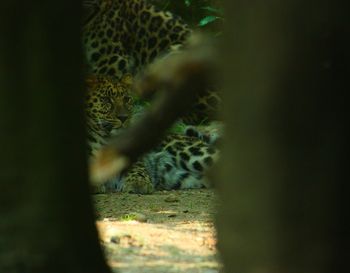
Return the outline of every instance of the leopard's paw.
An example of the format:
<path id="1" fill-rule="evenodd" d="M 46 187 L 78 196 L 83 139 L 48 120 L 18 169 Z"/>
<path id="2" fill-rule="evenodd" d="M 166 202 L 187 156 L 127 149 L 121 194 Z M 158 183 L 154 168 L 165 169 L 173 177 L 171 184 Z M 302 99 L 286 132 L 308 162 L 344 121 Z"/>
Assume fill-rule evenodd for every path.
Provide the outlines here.
<path id="1" fill-rule="evenodd" d="M 150 178 L 149 177 L 145 177 L 132 174 L 134 175 L 128 175 L 125 179 L 124 186 L 123 184 L 122 190 L 123 192 L 141 194 L 150 194 L 154 192 L 154 186 Z"/>

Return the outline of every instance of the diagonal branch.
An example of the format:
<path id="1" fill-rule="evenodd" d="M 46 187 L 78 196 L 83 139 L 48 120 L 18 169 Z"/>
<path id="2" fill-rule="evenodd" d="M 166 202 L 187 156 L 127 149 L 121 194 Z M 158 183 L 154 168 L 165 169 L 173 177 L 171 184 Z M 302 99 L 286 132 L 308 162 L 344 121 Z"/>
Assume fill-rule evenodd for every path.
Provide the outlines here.
<path id="1" fill-rule="evenodd" d="M 92 183 L 102 183 L 131 165 L 137 158 L 157 145 L 162 138 L 165 132 L 173 123 L 177 119 L 188 111 L 194 103 L 197 97 L 209 86 L 213 83 L 215 67 L 213 49 L 211 42 L 196 37 L 188 46 L 184 51 L 178 52 L 164 58 L 153 64 L 135 84 L 135 88 L 137 93 L 142 96 L 146 96 L 153 93 L 154 90 L 160 90 L 155 97 L 151 106 L 145 114 L 132 126 L 110 141 L 110 144 L 101 149 L 97 154 L 90 166 L 91 177 Z"/>

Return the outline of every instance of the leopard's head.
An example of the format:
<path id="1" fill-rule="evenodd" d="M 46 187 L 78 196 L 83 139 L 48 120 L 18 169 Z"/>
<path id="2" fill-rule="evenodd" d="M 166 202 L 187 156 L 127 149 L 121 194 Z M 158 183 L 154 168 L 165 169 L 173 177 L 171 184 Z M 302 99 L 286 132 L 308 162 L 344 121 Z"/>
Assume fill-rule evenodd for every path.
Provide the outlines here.
<path id="1" fill-rule="evenodd" d="M 93 130 L 100 136 L 108 136 L 114 133 L 113 131 L 125 128 L 128 124 L 132 115 L 133 99 L 130 92 L 132 83 L 132 79 L 130 75 L 125 75 L 121 80 L 116 81 L 109 77 L 105 76 L 89 75 L 86 80 L 87 90 L 85 100 L 85 111 L 88 124 L 90 125 L 88 129 Z"/>

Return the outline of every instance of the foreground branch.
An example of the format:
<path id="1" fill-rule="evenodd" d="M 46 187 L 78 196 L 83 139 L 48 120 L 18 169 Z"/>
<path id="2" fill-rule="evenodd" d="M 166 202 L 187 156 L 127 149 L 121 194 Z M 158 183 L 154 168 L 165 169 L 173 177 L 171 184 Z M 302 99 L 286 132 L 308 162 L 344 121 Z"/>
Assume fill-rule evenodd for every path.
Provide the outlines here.
<path id="1" fill-rule="evenodd" d="M 203 39 L 195 39 L 190 44 L 188 49 L 173 54 L 160 60 L 151 66 L 137 82 L 135 88 L 139 95 L 144 96 L 150 96 L 155 90 L 159 91 L 151 106 L 141 119 L 117 137 L 111 140 L 110 144 L 99 151 L 91 165 L 91 180 L 96 183 L 101 183 L 128 167 L 140 156 L 154 147 L 159 143 L 165 132 L 173 123 L 176 119 L 185 114 L 190 110 L 196 99 L 200 95 L 211 85 L 214 80 L 214 65 L 213 47 L 209 42 L 203 43 Z"/>

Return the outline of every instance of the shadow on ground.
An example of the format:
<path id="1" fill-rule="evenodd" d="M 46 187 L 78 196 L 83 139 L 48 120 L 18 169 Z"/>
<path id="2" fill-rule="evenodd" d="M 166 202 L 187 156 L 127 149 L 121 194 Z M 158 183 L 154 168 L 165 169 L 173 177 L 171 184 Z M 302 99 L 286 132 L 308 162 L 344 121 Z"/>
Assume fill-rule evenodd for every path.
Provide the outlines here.
<path id="1" fill-rule="evenodd" d="M 93 195 L 96 210 L 97 224 L 100 234 L 101 242 L 105 250 L 109 263 L 113 270 L 120 273 L 147 272 L 167 272 L 212 273 L 219 272 L 221 267 L 216 248 L 216 237 L 213 218 L 218 204 L 213 190 L 189 190 L 187 191 L 171 191 L 157 192 L 151 195 L 141 195 L 118 193 Z"/>

